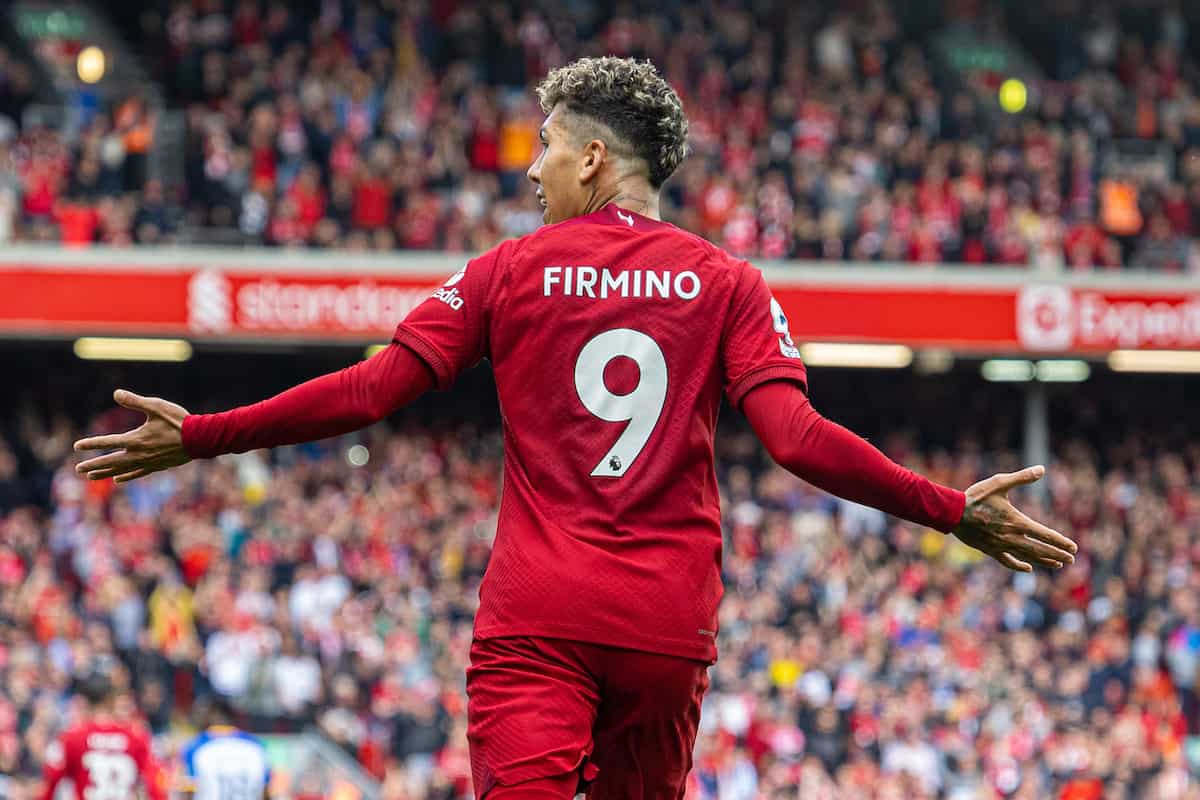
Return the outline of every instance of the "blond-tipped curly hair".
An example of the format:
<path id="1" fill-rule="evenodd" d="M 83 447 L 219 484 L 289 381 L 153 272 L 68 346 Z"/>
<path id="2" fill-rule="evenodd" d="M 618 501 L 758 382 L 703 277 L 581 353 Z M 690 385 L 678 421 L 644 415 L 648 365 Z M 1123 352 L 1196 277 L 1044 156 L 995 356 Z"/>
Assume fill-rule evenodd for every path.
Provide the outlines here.
<path id="1" fill-rule="evenodd" d="M 688 123 L 680 98 L 649 61 L 607 56 L 595 58 L 583 58 L 550 72 L 537 88 L 541 109 L 548 114 L 561 102 L 570 111 L 605 126 L 618 140 L 615 150 L 624 150 L 646 162 L 652 187 L 658 190 L 688 154 Z"/>

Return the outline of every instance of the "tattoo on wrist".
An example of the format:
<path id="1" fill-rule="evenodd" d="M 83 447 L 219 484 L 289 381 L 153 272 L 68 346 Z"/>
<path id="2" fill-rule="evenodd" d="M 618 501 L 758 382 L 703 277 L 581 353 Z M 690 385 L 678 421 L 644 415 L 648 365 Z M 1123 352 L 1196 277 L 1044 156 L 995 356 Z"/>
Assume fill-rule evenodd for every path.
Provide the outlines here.
<path id="1" fill-rule="evenodd" d="M 990 530 L 994 529 L 1003 521 L 1004 515 L 1002 510 L 981 502 L 967 503 L 966 521 L 977 527 Z"/>

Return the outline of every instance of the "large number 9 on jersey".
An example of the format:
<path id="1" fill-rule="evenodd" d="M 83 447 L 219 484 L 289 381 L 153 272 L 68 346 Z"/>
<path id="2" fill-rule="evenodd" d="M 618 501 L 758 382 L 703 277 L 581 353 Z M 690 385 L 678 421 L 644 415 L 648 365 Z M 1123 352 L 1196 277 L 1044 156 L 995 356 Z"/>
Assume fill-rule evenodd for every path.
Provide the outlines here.
<path id="1" fill-rule="evenodd" d="M 666 360 L 660 347 L 650 336 L 630 328 L 616 328 L 594 336 L 581 350 L 575 365 L 575 385 L 581 402 L 590 413 L 608 422 L 629 422 L 613 445 L 591 472 L 592 477 L 622 477 L 646 445 L 660 417 L 666 398 L 668 380 Z M 626 395 L 613 394 L 605 385 L 604 372 L 608 363 L 619 356 L 628 357 L 636 363 L 640 372 L 638 385 Z"/>

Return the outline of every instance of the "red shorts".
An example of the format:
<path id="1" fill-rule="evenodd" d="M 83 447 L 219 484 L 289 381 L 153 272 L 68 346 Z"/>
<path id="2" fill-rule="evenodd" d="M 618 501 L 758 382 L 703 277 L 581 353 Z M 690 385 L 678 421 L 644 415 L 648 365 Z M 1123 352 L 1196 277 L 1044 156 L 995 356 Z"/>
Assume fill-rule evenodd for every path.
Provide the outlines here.
<path id="1" fill-rule="evenodd" d="M 574 797 L 576 784 L 594 800 L 675 800 L 683 797 L 686 779 L 691 766 L 702 698 L 709 685 L 706 662 L 559 639 L 507 637 L 473 641 L 467 673 L 468 735 L 476 797 L 483 798 L 494 789 L 558 776 L 565 800 Z"/>

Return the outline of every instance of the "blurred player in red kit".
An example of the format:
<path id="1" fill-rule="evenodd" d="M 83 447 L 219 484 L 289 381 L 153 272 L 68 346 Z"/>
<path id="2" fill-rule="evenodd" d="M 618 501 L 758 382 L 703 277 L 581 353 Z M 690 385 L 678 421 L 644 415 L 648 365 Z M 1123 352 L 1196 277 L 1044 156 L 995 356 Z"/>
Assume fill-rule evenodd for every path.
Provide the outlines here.
<path id="1" fill-rule="evenodd" d="M 96 672 L 83 679 L 78 689 L 90 705 L 86 719 L 65 731 L 50 746 L 45 762 L 42 800 L 53 800 L 59 783 L 65 778 L 72 780 L 77 800 L 129 800 L 136 797 L 139 785 L 149 800 L 165 800 L 164 775 L 152 753 L 149 733 L 145 728 L 130 722 L 117 719 L 113 706 L 115 696 L 112 684 L 106 675 Z"/>
<path id="2" fill-rule="evenodd" d="M 806 371 L 784 315 L 759 270 L 659 218 L 659 190 L 686 155 L 688 123 L 677 95 L 648 62 L 608 57 L 577 61 L 552 72 L 537 88 L 543 109 L 542 149 L 528 173 L 544 211 L 542 228 L 473 259 L 398 325 L 392 345 L 368 361 L 303 384 L 264 402 L 219 414 L 193 415 L 174 403 L 117 391 L 116 402 L 147 413 L 147 423 L 132 432 L 82 439 L 80 450 L 116 450 L 78 465 L 89 478 L 129 480 L 197 458 L 326 437 L 369 425 L 431 388 L 448 389 L 462 371 L 486 357 L 492 364 L 504 420 L 505 472 L 495 545 L 481 589 L 467 681 L 470 755 L 477 796 L 491 800 L 573 797 L 579 790 L 601 800 L 682 798 L 710 664 L 716 659 L 717 611 L 721 593 L 721 524 L 712 443 L 722 397 L 744 413 L 775 460 L 799 476 L 835 494 L 956 535 L 1013 569 L 1058 568 L 1073 561 L 1074 542 L 1019 513 L 1006 499 L 1007 490 L 1041 477 L 1041 467 L 988 479 L 962 492 L 939 486 L 893 463 L 859 437 L 820 416 L 809 403 Z"/>

